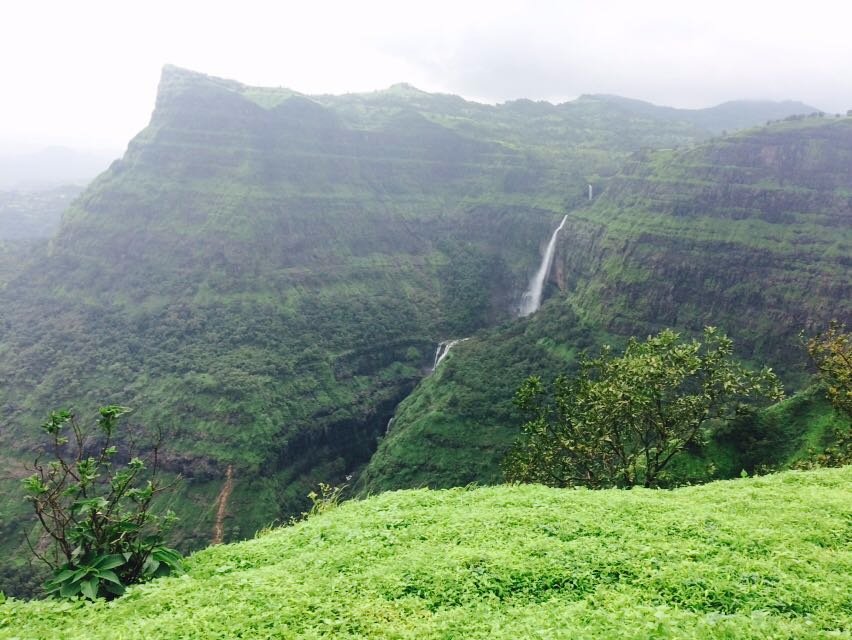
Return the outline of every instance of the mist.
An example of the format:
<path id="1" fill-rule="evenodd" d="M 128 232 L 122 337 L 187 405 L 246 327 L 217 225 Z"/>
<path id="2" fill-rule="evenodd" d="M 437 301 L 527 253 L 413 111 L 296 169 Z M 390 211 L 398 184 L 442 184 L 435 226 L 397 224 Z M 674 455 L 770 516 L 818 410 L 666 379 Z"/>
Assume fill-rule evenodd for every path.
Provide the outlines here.
<path id="1" fill-rule="evenodd" d="M 831 113 L 852 109 L 852 77 L 846 72 L 852 49 L 846 26 L 851 13 L 844 2 L 821 3 L 819 11 L 803 11 L 800 5 L 768 2 L 606 2 L 533 2 L 325 3 L 311 7 L 253 1 L 239 4 L 191 1 L 174 4 L 158 1 L 132 6 L 98 0 L 81 5 L 58 2 L 15 3 L 4 8 L 0 37 L 4 99 L 0 104 L 0 148 L 62 144 L 84 149 L 120 149 L 149 121 L 161 66 L 169 63 L 255 85 L 285 86 L 304 93 L 336 93 L 377 90 L 404 81 L 425 90 L 452 93 L 474 100 L 496 103 L 521 97 L 558 103 L 588 93 L 615 94 L 669 106 L 699 108 L 734 99 L 799 100 Z"/>

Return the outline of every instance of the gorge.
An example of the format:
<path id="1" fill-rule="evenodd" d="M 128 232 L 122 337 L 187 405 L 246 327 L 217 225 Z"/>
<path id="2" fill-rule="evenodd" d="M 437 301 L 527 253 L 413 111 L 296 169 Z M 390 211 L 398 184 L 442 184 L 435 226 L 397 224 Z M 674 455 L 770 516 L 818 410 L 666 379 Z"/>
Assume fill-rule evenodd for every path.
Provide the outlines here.
<path id="1" fill-rule="evenodd" d="M 0 552 L 13 563 L 27 554 L 21 532 L 31 526 L 17 488 L 38 445 L 38 427 L 49 410 L 67 405 L 84 417 L 108 402 L 133 407 L 132 421 L 141 434 L 159 427 L 170 435 L 162 456 L 167 472 L 185 479 L 170 503 L 182 518 L 174 543 L 186 550 L 249 537 L 272 521 L 302 512 L 316 483 L 342 484 L 353 474 L 354 491 L 501 482 L 499 463 L 520 422 L 510 400 L 524 376 L 571 370 L 581 352 L 670 326 L 688 333 L 718 323 L 733 335 L 744 359 L 776 365 L 793 391 L 805 381 L 805 359 L 796 348 L 798 332 L 850 317 L 850 204 L 852 200 L 852 118 L 803 118 L 721 136 L 743 113 L 669 109 L 608 96 L 587 96 L 559 105 L 518 100 L 493 107 L 398 84 L 382 92 L 310 97 L 285 89 L 266 89 L 166 66 L 150 123 L 66 211 L 51 243 L 38 244 L 33 260 L 4 262 L 0 309 L 0 444 L 8 475 L 0 478 Z M 751 127 L 770 117 L 745 108 Z M 807 106 L 789 104 L 790 116 Z"/>

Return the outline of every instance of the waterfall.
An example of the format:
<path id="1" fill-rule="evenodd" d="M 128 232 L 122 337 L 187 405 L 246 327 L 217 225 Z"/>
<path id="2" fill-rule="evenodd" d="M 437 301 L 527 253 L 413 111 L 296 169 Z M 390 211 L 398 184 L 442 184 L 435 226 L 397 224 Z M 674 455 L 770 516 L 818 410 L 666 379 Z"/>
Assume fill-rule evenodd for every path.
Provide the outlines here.
<path id="1" fill-rule="evenodd" d="M 538 310 L 541 304 L 541 300 L 544 284 L 550 272 L 554 258 L 556 242 L 559 231 L 563 228 L 568 216 L 566 215 L 553 233 L 548 244 L 538 270 L 531 280 L 528 288 L 523 295 L 519 309 L 519 316 L 524 317 Z"/>
<path id="2" fill-rule="evenodd" d="M 385 435 L 388 435 L 390 431 L 392 425 L 394 421 L 394 417 L 391 417 L 388 422 L 386 428 Z"/>
<path id="3" fill-rule="evenodd" d="M 443 356 L 444 351 L 446 347 L 446 343 L 442 342 L 438 344 L 435 355 L 433 363 L 432 372 L 434 372 Z"/>
<path id="4" fill-rule="evenodd" d="M 440 343 L 437 348 L 433 365 L 432 372 L 436 370 L 439 365 L 449 352 L 452 347 L 461 342 L 468 340 L 470 338 L 463 338 L 461 339 L 449 340 Z"/>

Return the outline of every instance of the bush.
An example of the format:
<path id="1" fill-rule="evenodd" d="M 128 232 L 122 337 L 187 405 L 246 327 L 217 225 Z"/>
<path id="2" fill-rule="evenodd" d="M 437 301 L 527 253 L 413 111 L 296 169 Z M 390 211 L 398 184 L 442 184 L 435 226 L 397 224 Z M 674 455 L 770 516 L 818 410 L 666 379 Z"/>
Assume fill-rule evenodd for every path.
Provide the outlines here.
<path id="1" fill-rule="evenodd" d="M 748 372 L 733 359 L 733 341 L 709 326 L 704 333 L 704 341 L 683 342 L 678 334 L 668 329 L 643 341 L 631 339 L 623 355 L 615 357 L 608 348 L 597 358 L 582 361 L 580 373 L 572 379 L 560 376 L 548 390 L 539 377 L 529 377 L 516 394 L 516 404 L 532 416 L 522 429 L 522 435 L 505 460 L 505 469 L 508 480 L 543 483 L 554 486 L 584 485 L 594 487 L 659 486 L 665 479 L 666 468 L 675 457 L 706 437 L 713 428 L 736 416 L 742 403 L 756 397 L 781 398 L 782 392 L 777 378 L 768 368 L 760 372 Z"/>
<path id="2" fill-rule="evenodd" d="M 165 532 L 176 521 L 171 511 L 159 516 L 152 511 L 154 498 L 175 484 L 164 485 L 157 479 L 159 439 L 151 448 L 149 464 L 129 451 L 126 464 L 119 463 L 116 433 L 119 418 L 129 412 L 128 408 L 113 405 L 100 408 L 96 429 L 92 432 L 84 431 L 69 410 L 54 411 L 42 427 L 49 439 L 50 462 L 44 463 L 39 457 L 34 464 L 35 474 L 24 480 L 27 500 L 31 503 L 43 531 L 51 543 L 47 552 L 38 551 L 42 546 L 28 541 L 31 551 L 52 569 L 53 577 L 44 585 L 48 594 L 68 598 L 80 596 L 91 599 L 102 597 L 110 599 L 122 594 L 126 586 L 181 570 L 181 555 L 164 544 Z"/>

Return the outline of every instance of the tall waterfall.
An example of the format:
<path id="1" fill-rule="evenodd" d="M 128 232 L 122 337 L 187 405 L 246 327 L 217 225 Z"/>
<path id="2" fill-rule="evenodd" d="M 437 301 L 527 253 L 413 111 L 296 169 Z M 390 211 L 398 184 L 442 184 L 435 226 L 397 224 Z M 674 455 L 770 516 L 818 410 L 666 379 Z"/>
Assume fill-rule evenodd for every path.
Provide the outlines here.
<path id="1" fill-rule="evenodd" d="M 548 244 L 538 270 L 531 280 L 528 288 L 523 295 L 519 309 L 519 316 L 524 317 L 538 310 L 541 304 L 541 300 L 544 284 L 548 276 L 552 266 L 558 233 L 562 230 L 568 216 L 566 215 L 553 233 Z"/>
<path id="2" fill-rule="evenodd" d="M 439 365 L 449 352 L 452 347 L 459 343 L 469 339 L 470 338 L 463 338 L 461 339 L 449 340 L 440 343 L 437 348 L 433 365 L 432 372 L 436 370 Z"/>

